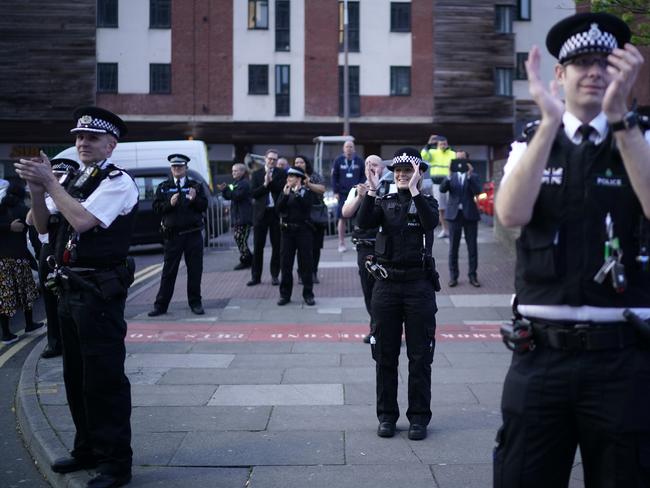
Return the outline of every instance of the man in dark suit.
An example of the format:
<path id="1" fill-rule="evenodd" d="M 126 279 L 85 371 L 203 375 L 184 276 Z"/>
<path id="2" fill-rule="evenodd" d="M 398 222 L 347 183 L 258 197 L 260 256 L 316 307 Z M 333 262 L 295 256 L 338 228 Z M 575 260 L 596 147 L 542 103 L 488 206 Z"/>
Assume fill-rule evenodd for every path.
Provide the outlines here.
<path id="1" fill-rule="evenodd" d="M 450 287 L 457 287 L 459 274 L 458 261 L 458 254 L 461 236 L 464 231 L 468 251 L 469 263 L 469 270 L 468 275 L 470 284 L 476 287 L 480 287 L 477 277 L 478 254 L 477 249 L 477 232 L 480 215 L 473 197 L 481 192 L 481 187 L 477 175 L 473 173 L 473 166 L 467 161 L 468 155 L 465 151 L 457 151 L 457 158 L 451 162 L 450 176 L 444 179 L 440 186 L 440 192 L 449 193 L 445 218 L 449 224 L 450 244 L 449 255 Z"/>
<path id="2" fill-rule="evenodd" d="M 263 263 L 263 255 L 267 232 L 269 233 L 272 251 L 270 266 L 272 285 L 279 286 L 280 258 L 280 234 L 279 217 L 275 208 L 276 202 L 286 183 L 286 172 L 276 168 L 279 152 L 275 149 L 267 149 L 265 156 L 265 166 L 251 174 L 251 192 L 253 199 L 253 259 L 251 273 L 251 279 L 246 286 L 255 286 L 261 282 Z"/>

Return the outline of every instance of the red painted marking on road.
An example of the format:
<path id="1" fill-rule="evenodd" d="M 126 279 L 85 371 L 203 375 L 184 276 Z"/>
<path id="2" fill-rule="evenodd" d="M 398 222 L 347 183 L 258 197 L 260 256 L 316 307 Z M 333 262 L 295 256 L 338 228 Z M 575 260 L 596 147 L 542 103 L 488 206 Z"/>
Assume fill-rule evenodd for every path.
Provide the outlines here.
<path id="1" fill-rule="evenodd" d="M 279 342 L 359 342 L 368 332 L 367 325 L 351 324 L 292 324 L 243 324 L 230 323 L 206 324 L 170 322 L 161 323 L 141 322 L 132 322 L 128 324 L 127 342 Z M 493 324 L 459 325 L 446 324 L 437 326 L 436 339 L 443 342 L 500 341 L 499 327 Z"/>

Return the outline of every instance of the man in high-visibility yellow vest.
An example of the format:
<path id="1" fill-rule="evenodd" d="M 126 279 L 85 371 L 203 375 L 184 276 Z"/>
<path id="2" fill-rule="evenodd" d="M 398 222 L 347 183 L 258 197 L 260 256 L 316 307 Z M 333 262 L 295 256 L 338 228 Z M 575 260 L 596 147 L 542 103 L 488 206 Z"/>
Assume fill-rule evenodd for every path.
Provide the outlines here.
<path id="1" fill-rule="evenodd" d="M 447 139 L 443 136 L 436 135 L 432 135 L 429 140 L 428 144 L 421 151 L 421 155 L 423 160 L 429 163 L 434 198 L 438 201 L 440 221 L 442 228 L 437 237 L 446 239 L 449 235 L 447 222 L 445 219 L 445 212 L 447 204 L 447 194 L 440 192 L 439 187 L 444 178 L 449 176 L 449 169 L 451 161 L 456 158 L 456 152 L 450 149 Z"/>

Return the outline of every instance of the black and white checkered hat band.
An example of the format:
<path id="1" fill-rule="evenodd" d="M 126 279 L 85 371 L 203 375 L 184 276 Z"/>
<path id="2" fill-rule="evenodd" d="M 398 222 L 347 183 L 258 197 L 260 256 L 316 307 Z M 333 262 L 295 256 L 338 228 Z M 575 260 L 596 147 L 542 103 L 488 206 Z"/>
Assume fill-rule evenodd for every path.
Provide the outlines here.
<path id="1" fill-rule="evenodd" d="M 587 31 L 576 34 L 567 39 L 560 49 L 558 58 L 560 62 L 574 55 L 587 52 L 610 52 L 614 49 L 619 47 L 616 38 L 610 33 L 601 31 L 596 24 L 592 24 L 591 28 Z"/>
<path id="2" fill-rule="evenodd" d="M 71 133 L 81 132 L 110 133 L 119 139 L 120 135 L 119 129 L 113 124 L 104 120 L 96 118 L 89 118 L 87 115 L 78 120 L 76 128 L 71 129 Z"/>
<path id="3" fill-rule="evenodd" d="M 403 154 L 401 155 L 393 158 L 393 166 L 399 164 L 405 164 L 418 163 L 422 163 L 422 162 L 421 158 L 411 155 Z"/>

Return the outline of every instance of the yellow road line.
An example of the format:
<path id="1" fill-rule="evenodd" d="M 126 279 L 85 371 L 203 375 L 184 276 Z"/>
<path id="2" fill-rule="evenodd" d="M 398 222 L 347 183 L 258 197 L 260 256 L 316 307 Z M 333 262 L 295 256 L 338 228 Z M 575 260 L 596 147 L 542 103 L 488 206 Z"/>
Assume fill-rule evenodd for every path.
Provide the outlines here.
<path id="1" fill-rule="evenodd" d="M 4 364 L 23 348 L 36 339 L 41 337 L 46 331 L 46 327 L 43 327 L 43 330 L 38 333 L 34 335 L 27 336 L 26 338 L 22 337 L 24 331 L 20 331 L 18 335 L 22 338 L 16 343 L 10 345 L 8 350 L 4 354 L 0 355 L 0 368 L 4 366 Z"/>

